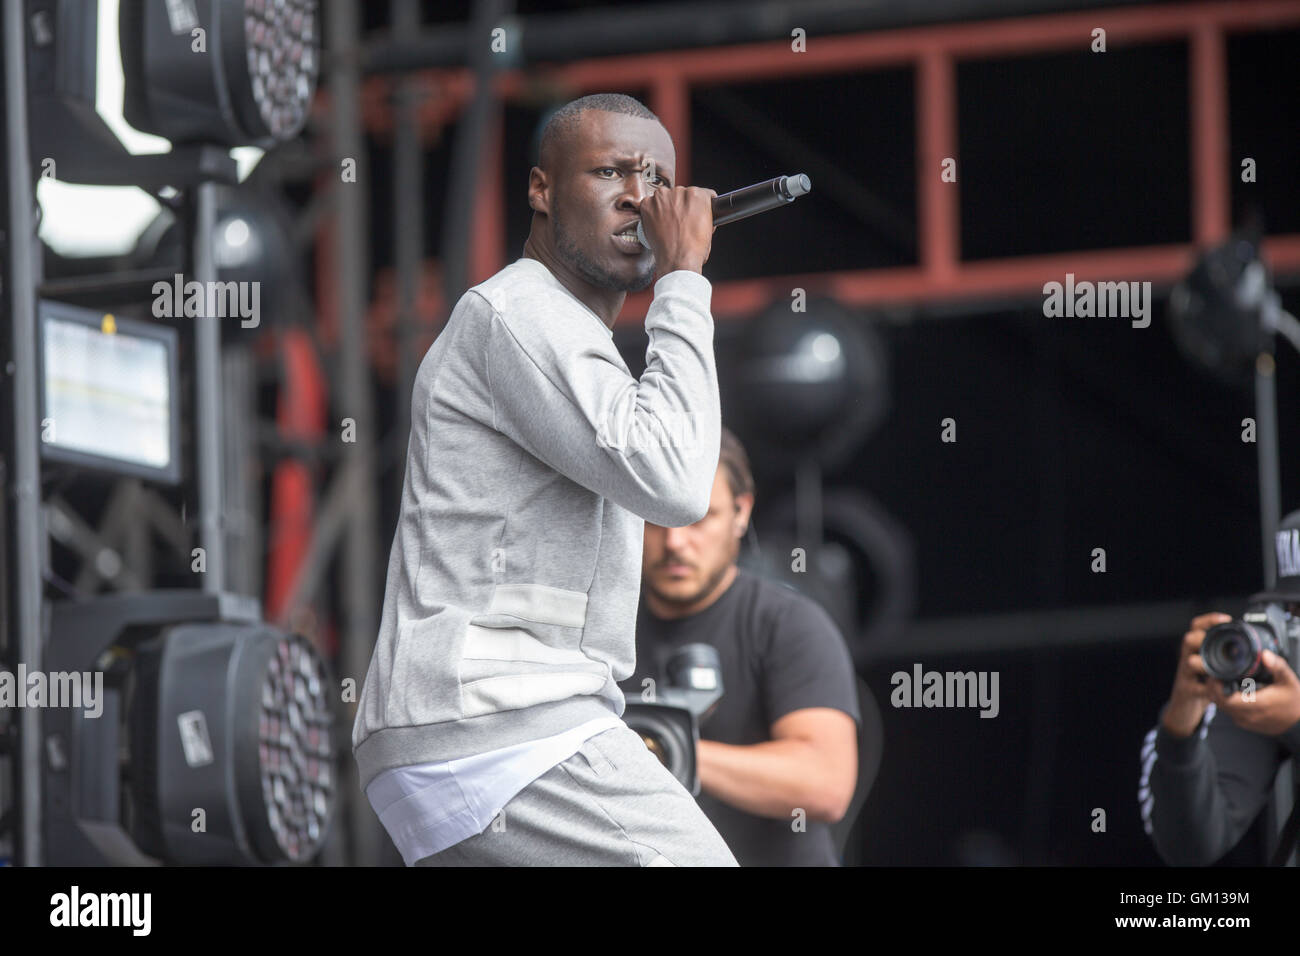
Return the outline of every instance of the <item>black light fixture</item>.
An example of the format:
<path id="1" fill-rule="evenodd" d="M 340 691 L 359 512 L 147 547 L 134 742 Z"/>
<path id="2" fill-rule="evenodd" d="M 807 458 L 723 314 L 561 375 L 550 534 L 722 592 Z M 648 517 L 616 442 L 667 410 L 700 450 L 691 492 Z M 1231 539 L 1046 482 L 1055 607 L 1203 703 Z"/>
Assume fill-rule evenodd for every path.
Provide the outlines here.
<path id="1" fill-rule="evenodd" d="M 1240 234 L 1202 254 L 1189 274 L 1171 290 L 1169 309 L 1171 333 L 1184 356 L 1205 370 L 1225 380 L 1239 380 L 1247 376 L 1259 352 L 1265 347 L 1258 303 L 1243 299 L 1240 293 L 1265 270 L 1259 259 L 1257 236 Z"/>
<path id="2" fill-rule="evenodd" d="M 180 143 L 197 142 L 269 147 L 294 137 L 306 122 L 319 68 L 319 13 L 316 0 L 195 0 L 189 4 L 158 1 L 122 3 L 119 28 L 125 79 L 124 116 L 133 127 Z"/>
<path id="3" fill-rule="evenodd" d="M 72 687 L 96 686 L 94 707 L 50 707 L 42 714 L 40 732 L 24 727 L 23 747 L 40 747 L 43 803 L 38 805 L 26 783 L 21 825 L 34 862 L 63 865 L 303 863 L 324 846 L 336 800 L 328 676 L 324 661 L 305 640 L 264 623 L 258 601 L 224 591 L 221 535 L 204 536 L 208 590 L 147 591 L 35 604 L 49 610 L 46 646 L 24 648 L 34 673 L 65 676 Z M 216 185 L 238 182 L 231 146 L 269 148 L 292 137 L 306 122 L 319 64 L 316 0 L 123 0 L 117 17 L 124 78 L 124 116 L 139 130 L 170 139 L 171 152 L 133 155 L 97 110 L 99 40 L 107 22 L 89 0 L 27 0 L 25 9 L 30 137 L 8 130 L 11 152 L 32 156 L 33 166 L 63 182 L 179 190 L 193 213 L 193 279 L 214 282 L 218 263 L 235 272 L 259 265 L 249 247 L 256 225 L 249 219 L 221 223 L 225 245 L 213 242 Z M 194 346 L 197 435 L 220 436 L 219 333 L 214 322 L 198 322 Z M 196 461 L 202 524 L 215 527 L 220 511 L 220 443 L 198 442 Z M 78 283 L 81 298 L 109 294 L 103 277 Z M 34 274 L 13 276 L 13 287 L 36 282 Z M 21 35 L 9 19 L 6 40 Z M 25 208 L 30 197 L 10 203 Z"/>
<path id="4" fill-rule="evenodd" d="M 54 605 L 47 665 L 51 673 L 102 674 L 103 691 L 93 711 L 75 708 L 50 709 L 46 716 L 46 843 L 49 865 L 124 865 L 158 863 L 225 865 L 307 863 L 320 851 L 328 833 L 336 801 L 329 675 L 324 661 L 308 641 L 263 623 L 255 599 L 177 590 L 115 595 Z"/>
<path id="5" fill-rule="evenodd" d="M 872 660 L 897 648 L 917 605 L 915 543 L 906 528 L 880 503 L 860 489 L 832 488 L 821 494 L 818 548 L 809 548 L 810 535 L 799 533 L 799 505 L 797 495 L 782 495 L 764 506 L 763 545 L 749 561 L 750 568 L 813 599 L 829 614 L 842 632 L 856 667 L 863 668 Z M 805 569 L 792 569 L 791 551 L 801 547 L 808 551 Z"/>
<path id="6" fill-rule="evenodd" d="M 1300 321 L 1284 309 L 1259 252 L 1264 227 L 1258 220 L 1230 237 L 1228 241 L 1201 254 L 1189 275 L 1172 290 L 1169 309 L 1171 330 L 1182 353 L 1197 365 L 1229 383 L 1243 383 L 1253 374 L 1255 389 L 1255 421 L 1261 509 L 1261 550 L 1266 588 L 1275 585 L 1277 569 L 1272 536 L 1281 519 L 1281 502 L 1273 335 L 1280 334 L 1300 351 Z"/>
<path id="7" fill-rule="evenodd" d="M 280 194 L 251 180 L 238 186 L 216 185 L 212 250 L 216 282 L 255 285 L 259 289 L 260 324 L 249 328 L 248 335 L 284 322 L 308 308 L 308 285 L 292 235 L 292 216 Z M 164 208 L 142 233 L 134 249 L 124 260 L 131 268 L 151 276 L 159 273 L 170 280 L 174 273 L 184 271 L 186 259 L 184 224 L 172 210 Z M 228 323 L 224 336 L 226 342 L 239 337 L 244 329 L 241 322 Z"/>
<path id="8" fill-rule="evenodd" d="M 1300 351 L 1300 323 L 1282 308 L 1268 270 L 1260 255 L 1260 228 L 1251 227 L 1201 255 L 1190 273 L 1172 290 L 1170 300 L 1171 330 L 1184 355 L 1213 374 L 1235 380 L 1247 374 L 1261 351 L 1271 351 L 1271 333 L 1280 333 Z"/>
<path id="9" fill-rule="evenodd" d="M 749 322 L 734 354 L 720 360 L 719 374 L 733 430 L 745 437 L 752 458 L 784 471 L 800 455 L 815 459 L 824 468 L 833 468 L 853 454 L 885 417 L 889 403 L 887 352 L 864 318 L 830 298 L 812 298 L 803 312 L 792 312 L 789 302 L 777 301 Z"/>

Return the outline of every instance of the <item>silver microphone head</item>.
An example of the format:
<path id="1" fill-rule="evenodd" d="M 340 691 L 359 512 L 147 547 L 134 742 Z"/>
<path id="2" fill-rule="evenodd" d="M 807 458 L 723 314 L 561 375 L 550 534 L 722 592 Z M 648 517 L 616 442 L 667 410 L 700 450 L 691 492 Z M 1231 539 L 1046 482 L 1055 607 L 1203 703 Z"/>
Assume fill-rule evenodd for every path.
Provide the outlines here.
<path id="1" fill-rule="evenodd" d="M 811 189 L 811 182 L 809 177 L 805 174 L 796 174 L 791 176 L 786 177 L 785 186 L 786 194 L 793 198 L 804 195 L 809 193 Z"/>

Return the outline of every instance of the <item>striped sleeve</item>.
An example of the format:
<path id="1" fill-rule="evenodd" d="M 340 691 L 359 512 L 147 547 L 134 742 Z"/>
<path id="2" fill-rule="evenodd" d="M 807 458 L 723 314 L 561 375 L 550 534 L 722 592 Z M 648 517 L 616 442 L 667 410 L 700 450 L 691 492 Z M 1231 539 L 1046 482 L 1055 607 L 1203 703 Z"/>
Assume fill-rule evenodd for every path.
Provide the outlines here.
<path id="1" fill-rule="evenodd" d="M 1143 825 L 1161 858 L 1170 865 L 1192 866 L 1212 864 L 1235 847 L 1249 828 L 1268 799 L 1275 774 L 1285 756 L 1276 739 L 1243 730 L 1230 720 L 1216 715 L 1217 708 L 1210 704 L 1199 728 L 1188 738 L 1174 737 L 1159 723 L 1147 733 L 1142 746 L 1138 799 Z"/>

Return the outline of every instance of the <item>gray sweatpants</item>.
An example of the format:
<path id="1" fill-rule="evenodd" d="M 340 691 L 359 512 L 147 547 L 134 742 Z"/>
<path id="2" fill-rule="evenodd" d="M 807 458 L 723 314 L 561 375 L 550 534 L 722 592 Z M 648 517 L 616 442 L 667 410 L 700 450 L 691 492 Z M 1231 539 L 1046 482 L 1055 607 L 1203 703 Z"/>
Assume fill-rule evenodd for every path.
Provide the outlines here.
<path id="1" fill-rule="evenodd" d="M 546 772 L 508 801 L 496 819 L 482 832 L 436 854 L 416 861 L 415 866 L 738 866 L 736 859 L 691 795 L 659 761 L 635 732 L 623 725 L 600 732 L 586 741 L 579 751 Z"/>

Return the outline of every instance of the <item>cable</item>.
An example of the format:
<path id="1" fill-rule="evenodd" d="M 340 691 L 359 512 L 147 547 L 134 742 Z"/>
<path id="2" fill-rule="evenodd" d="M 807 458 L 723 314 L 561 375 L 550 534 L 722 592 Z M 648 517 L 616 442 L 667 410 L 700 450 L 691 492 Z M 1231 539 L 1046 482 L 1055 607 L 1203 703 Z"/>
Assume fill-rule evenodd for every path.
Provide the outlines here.
<path id="1" fill-rule="evenodd" d="M 1263 321 L 1266 327 L 1283 335 L 1299 353 L 1300 351 L 1300 321 L 1280 307 L 1280 298 L 1274 292 L 1263 310 Z"/>

